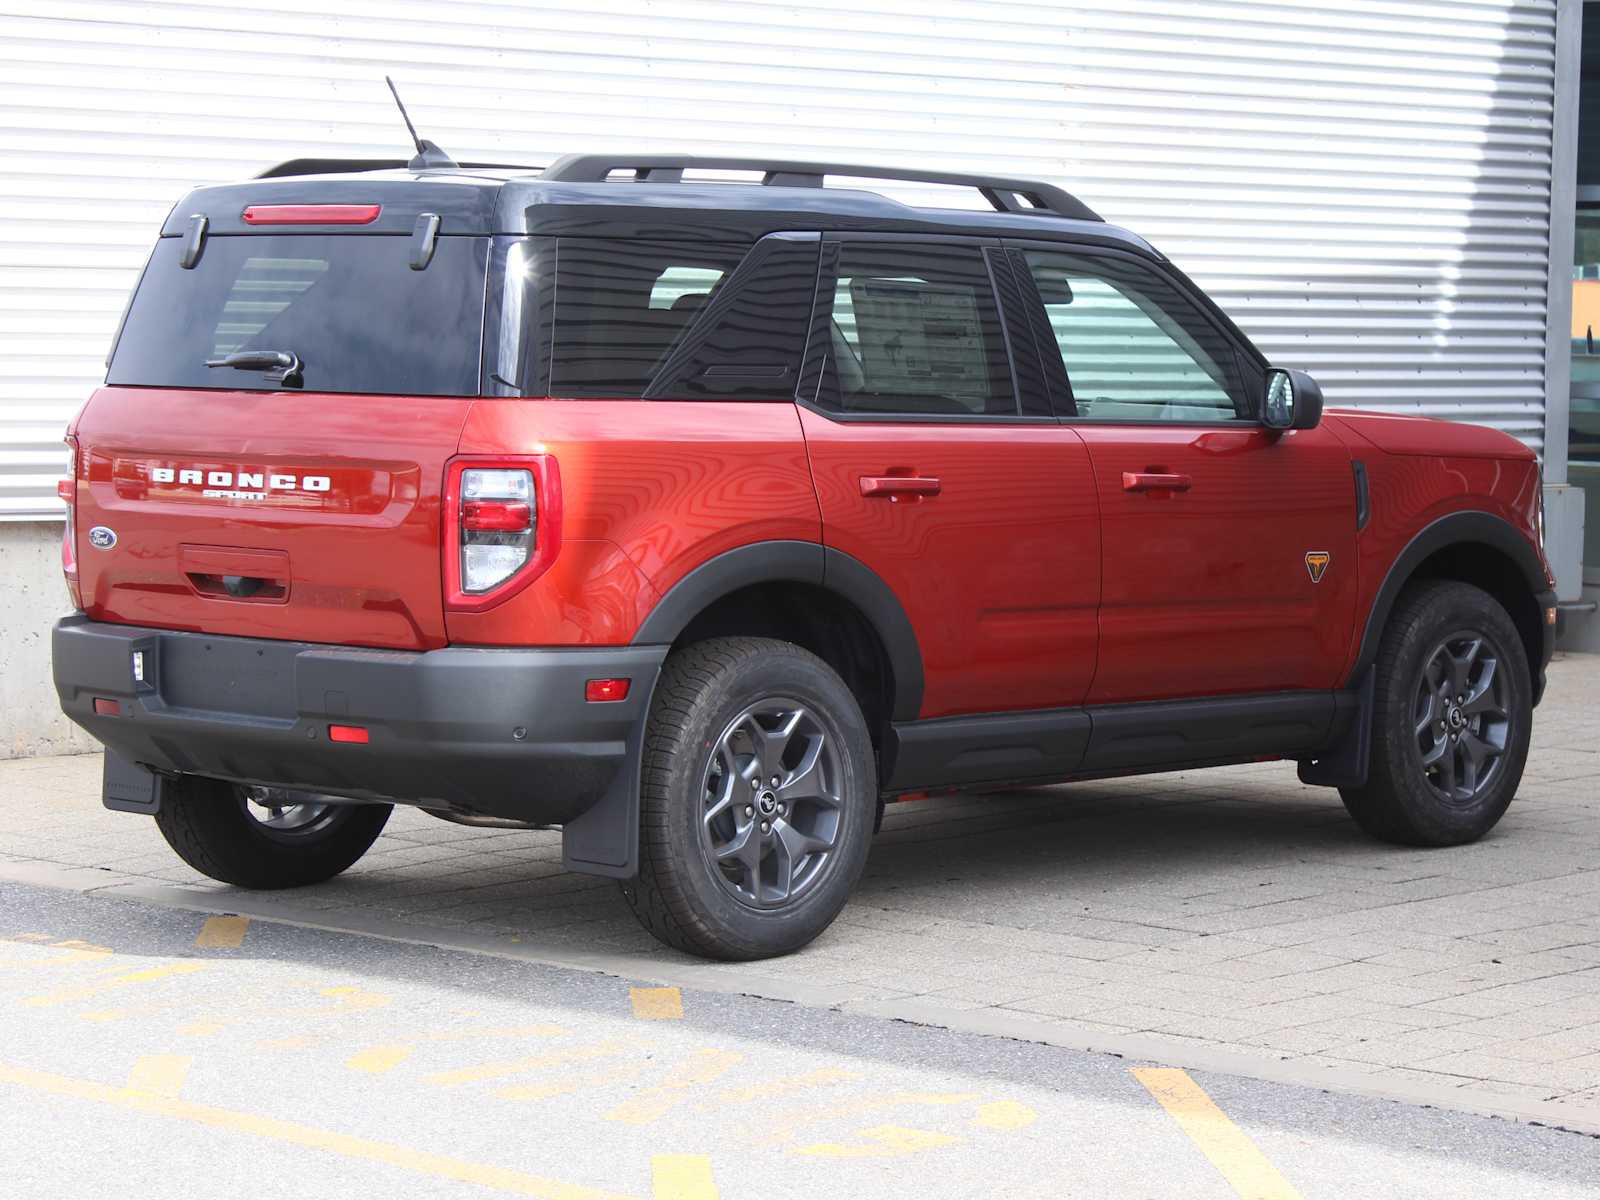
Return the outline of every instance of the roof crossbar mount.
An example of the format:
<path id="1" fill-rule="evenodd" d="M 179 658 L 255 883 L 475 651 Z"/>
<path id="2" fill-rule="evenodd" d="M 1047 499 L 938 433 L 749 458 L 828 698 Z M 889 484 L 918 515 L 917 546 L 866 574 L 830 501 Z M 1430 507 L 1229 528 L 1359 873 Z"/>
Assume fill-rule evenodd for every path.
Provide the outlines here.
<path id="1" fill-rule="evenodd" d="M 743 158 L 703 157 L 660 154 L 585 154 L 564 156 L 543 171 L 541 180 L 564 182 L 604 182 L 617 171 L 631 171 L 637 182 L 681 182 L 685 169 L 761 172 L 763 185 L 822 187 L 826 176 L 903 181 L 976 188 L 997 211 L 1030 214 L 1049 214 L 1076 219 L 1098 221 L 1103 219 L 1080 200 L 1059 187 L 1037 181 L 901 168 Z"/>

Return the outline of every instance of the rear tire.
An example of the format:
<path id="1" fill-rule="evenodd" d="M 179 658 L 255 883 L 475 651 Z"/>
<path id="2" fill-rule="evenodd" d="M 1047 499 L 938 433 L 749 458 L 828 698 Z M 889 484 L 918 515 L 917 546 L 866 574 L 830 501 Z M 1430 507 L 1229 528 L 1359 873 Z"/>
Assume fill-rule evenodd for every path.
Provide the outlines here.
<path id="1" fill-rule="evenodd" d="M 336 876 L 358 861 L 377 839 L 392 811 L 393 805 L 329 803 L 328 798 L 273 789 L 249 789 L 221 780 L 188 776 L 168 787 L 154 821 L 169 844 L 188 865 L 215 880 L 251 890 L 275 890 L 319 883 Z M 248 793 L 263 803 L 252 803 Z"/>
<path id="2" fill-rule="evenodd" d="M 1508 614 L 1491 595 L 1467 583 L 1444 581 L 1414 585 L 1401 595 L 1382 638 L 1376 662 L 1372 741 L 1367 784 L 1340 790 L 1345 806 L 1365 832 L 1383 840 L 1413 846 L 1450 846 L 1475 841 L 1495 826 L 1513 799 L 1523 774 L 1531 731 L 1531 678 L 1524 646 Z"/>
<path id="3" fill-rule="evenodd" d="M 758 638 L 721 638 L 677 650 L 667 659 L 653 698 L 642 765 L 640 875 L 622 885 L 623 894 L 643 926 L 659 940 L 682 951 L 714 959 L 747 960 L 784 954 L 803 947 L 828 927 L 845 904 L 863 872 L 878 803 L 875 762 L 864 716 L 850 690 L 822 660 L 792 643 Z"/>

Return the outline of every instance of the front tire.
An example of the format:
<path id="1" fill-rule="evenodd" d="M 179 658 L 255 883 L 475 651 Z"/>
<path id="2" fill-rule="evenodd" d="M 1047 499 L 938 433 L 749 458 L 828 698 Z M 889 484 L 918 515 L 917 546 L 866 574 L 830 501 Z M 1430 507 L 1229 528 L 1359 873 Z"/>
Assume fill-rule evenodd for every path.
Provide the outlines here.
<path id="1" fill-rule="evenodd" d="M 825 930 L 843 907 L 863 872 L 878 801 L 875 762 L 865 720 L 852 693 L 823 661 L 792 643 L 756 638 L 722 638 L 695 644 L 668 657 L 652 702 L 641 777 L 640 872 L 622 891 L 642 925 L 662 942 L 689 953 L 724 960 L 750 960 L 784 954 L 804 946 Z"/>
<path id="2" fill-rule="evenodd" d="M 1372 741 L 1367 784 L 1340 790 L 1348 810 L 1366 832 L 1386 841 L 1415 846 L 1450 846 L 1475 841 L 1495 826 L 1513 799 L 1523 774 L 1531 731 L 1531 676 L 1524 646 L 1508 614 L 1490 594 L 1463 582 L 1445 581 L 1415 585 L 1402 594 L 1382 638 L 1376 665 Z"/>
<path id="3" fill-rule="evenodd" d="M 314 794 L 242 786 L 219 780 L 187 776 L 167 789 L 154 821 L 169 844 L 188 865 L 215 880 L 251 890 L 273 890 L 311 885 L 337 876 L 360 859 L 375 841 L 392 813 L 392 805 L 335 803 Z"/>

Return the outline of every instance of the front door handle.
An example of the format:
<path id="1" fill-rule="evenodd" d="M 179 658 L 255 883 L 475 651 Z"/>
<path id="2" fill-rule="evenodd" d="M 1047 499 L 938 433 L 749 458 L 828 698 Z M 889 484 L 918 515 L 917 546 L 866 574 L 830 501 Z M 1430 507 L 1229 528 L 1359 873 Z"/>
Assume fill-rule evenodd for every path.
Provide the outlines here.
<path id="1" fill-rule="evenodd" d="M 1122 486 L 1125 491 L 1188 491 L 1192 485 L 1191 477 L 1184 474 L 1147 472 L 1122 472 Z"/>
<path id="2" fill-rule="evenodd" d="M 865 497 L 883 497 L 894 500 L 902 496 L 931 496 L 940 494 L 941 484 L 939 478 L 910 476 L 881 476 L 877 477 L 860 477 L 859 482 L 861 494 Z"/>

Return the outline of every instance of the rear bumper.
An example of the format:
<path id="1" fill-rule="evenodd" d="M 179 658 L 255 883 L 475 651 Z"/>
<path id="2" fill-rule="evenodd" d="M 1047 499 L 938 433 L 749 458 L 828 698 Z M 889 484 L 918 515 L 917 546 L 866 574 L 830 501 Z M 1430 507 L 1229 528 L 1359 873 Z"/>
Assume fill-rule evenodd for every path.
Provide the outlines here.
<path id="1" fill-rule="evenodd" d="M 54 680 L 64 713 L 125 759 L 164 771 L 481 813 L 540 823 L 563 825 L 587 811 L 618 782 L 629 793 L 633 783 L 619 779 L 631 755 L 666 647 L 639 646 L 532 649 L 449 648 L 425 652 L 398 652 L 187 633 L 92 622 L 79 614 L 59 621 L 53 635 Z M 590 703 L 583 698 L 587 679 L 629 677 L 633 684 L 625 701 Z M 367 744 L 332 743 L 327 728 L 335 723 L 367 729 Z M 120 716 L 96 714 L 96 698 L 117 701 Z M 143 683 L 133 679 L 134 653 L 143 653 Z"/>

